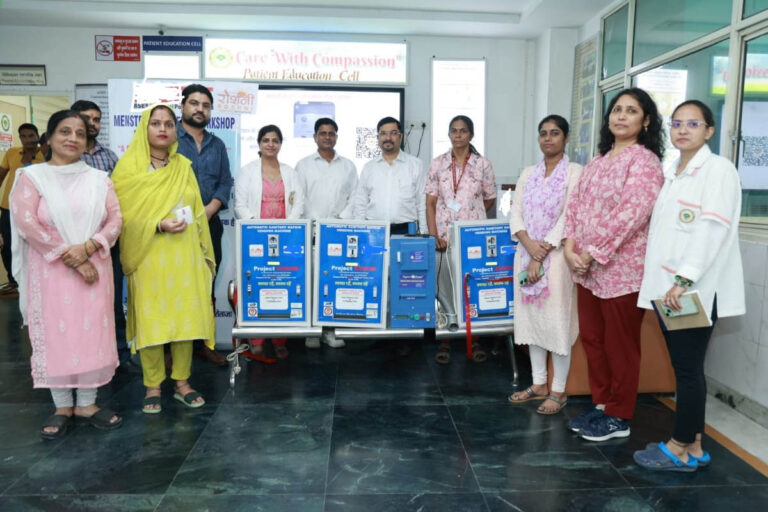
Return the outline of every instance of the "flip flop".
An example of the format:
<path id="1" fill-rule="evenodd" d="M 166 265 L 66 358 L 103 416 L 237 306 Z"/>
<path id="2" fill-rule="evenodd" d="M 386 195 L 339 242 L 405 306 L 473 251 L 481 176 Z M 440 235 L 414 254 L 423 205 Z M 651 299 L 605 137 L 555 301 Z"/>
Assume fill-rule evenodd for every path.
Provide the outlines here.
<path id="1" fill-rule="evenodd" d="M 520 399 L 515 399 L 513 398 L 517 392 L 512 394 L 508 397 L 508 401 L 513 404 L 519 404 L 537 400 L 542 400 L 546 399 L 549 395 L 545 394 L 535 394 L 531 387 L 529 387 L 521 392 L 529 394 L 526 398 Z"/>
<path id="2" fill-rule="evenodd" d="M 636 463 L 640 466 L 646 469 L 656 471 L 691 472 L 695 472 L 698 468 L 698 462 L 690 456 L 688 462 L 684 462 L 669 450 L 663 441 L 651 445 L 644 450 L 634 452 L 633 457 Z"/>
<path id="3" fill-rule="evenodd" d="M 558 404 L 557 408 L 553 410 L 542 410 L 543 404 L 537 408 L 536 412 L 542 415 L 551 415 L 559 413 L 566 405 L 568 401 L 567 396 L 563 395 L 560 397 L 552 394 L 548 394 L 545 398 L 550 400 Z"/>
<path id="4" fill-rule="evenodd" d="M 161 396 L 152 396 L 143 398 L 142 408 L 142 412 L 146 414 L 157 414 L 162 411 L 162 407 Z M 161 407 L 152 407 L 157 405 Z"/>
<path id="5" fill-rule="evenodd" d="M 188 407 L 193 409 L 202 407 L 206 404 L 204 399 L 198 402 L 194 402 L 197 398 L 202 397 L 202 394 L 196 391 L 192 391 L 184 395 L 182 395 L 177 389 L 174 395 L 174 399 L 182 403 Z"/>
<path id="6" fill-rule="evenodd" d="M 73 425 L 73 418 L 70 416 L 53 414 L 44 421 L 41 431 L 41 437 L 46 440 L 53 440 L 61 438 L 65 436 Z M 47 427 L 56 427 L 58 430 L 54 432 L 47 432 L 43 429 Z"/>
<path id="7" fill-rule="evenodd" d="M 119 416 L 113 411 L 109 409 L 104 408 L 99 410 L 91 416 L 76 416 L 77 420 L 81 422 L 86 423 L 100 430 L 114 430 L 120 428 L 123 422 L 123 418 Z M 118 417 L 117 421 L 113 422 L 111 420 L 113 416 Z"/>

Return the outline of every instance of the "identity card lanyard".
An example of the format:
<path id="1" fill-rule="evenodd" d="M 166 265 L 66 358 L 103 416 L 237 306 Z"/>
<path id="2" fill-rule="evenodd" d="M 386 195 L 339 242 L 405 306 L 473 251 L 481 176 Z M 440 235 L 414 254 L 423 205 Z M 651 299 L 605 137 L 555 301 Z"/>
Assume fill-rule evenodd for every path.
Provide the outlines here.
<path id="1" fill-rule="evenodd" d="M 453 182 L 454 196 L 455 197 L 464 174 L 471 153 L 468 152 L 467 156 L 465 158 L 461 168 L 461 172 L 459 175 L 457 180 L 456 172 L 457 166 L 455 156 L 452 151 L 451 155 L 452 159 L 451 166 Z"/>

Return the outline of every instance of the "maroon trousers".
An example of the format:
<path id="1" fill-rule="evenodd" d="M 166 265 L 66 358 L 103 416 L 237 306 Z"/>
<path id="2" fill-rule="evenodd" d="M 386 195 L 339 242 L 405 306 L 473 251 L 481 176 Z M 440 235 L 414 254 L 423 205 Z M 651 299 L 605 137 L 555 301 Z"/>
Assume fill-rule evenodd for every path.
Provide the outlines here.
<path id="1" fill-rule="evenodd" d="M 637 398 L 641 352 L 640 331 L 645 310 L 637 307 L 638 293 L 632 293 L 609 299 L 598 298 L 581 285 L 577 285 L 578 313 L 581 338 L 588 362 L 588 372 L 593 404 L 606 404 L 605 414 L 629 420 L 633 416 Z"/>

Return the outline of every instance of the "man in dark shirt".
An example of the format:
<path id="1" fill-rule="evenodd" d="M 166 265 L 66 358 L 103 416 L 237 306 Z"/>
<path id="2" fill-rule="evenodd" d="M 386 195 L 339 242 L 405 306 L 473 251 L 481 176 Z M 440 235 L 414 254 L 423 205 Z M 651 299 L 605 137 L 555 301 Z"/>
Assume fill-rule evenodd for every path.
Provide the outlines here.
<path id="1" fill-rule="evenodd" d="M 197 179 L 209 224 L 217 272 L 222 258 L 221 245 L 223 227 L 217 211 L 227 208 L 232 182 L 228 157 L 223 141 L 205 129 L 210 120 L 213 106 L 213 96 L 205 86 L 198 84 L 190 84 L 182 92 L 182 121 L 177 128 L 178 136 L 178 152 L 190 159 Z M 196 354 L 217 365 L 223 366 L 227 364 L 226 358 L 198 342 L 196 346 Z"/>

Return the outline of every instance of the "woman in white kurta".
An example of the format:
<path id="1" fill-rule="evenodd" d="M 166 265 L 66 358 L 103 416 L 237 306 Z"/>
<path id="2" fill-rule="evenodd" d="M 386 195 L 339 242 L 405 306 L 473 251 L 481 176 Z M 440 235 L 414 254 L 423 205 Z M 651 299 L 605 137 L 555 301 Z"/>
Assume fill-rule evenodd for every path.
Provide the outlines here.
<path id="1" fill-rule="evenodd" d="M 45 439 L 55 439 L 65 435 L 72 425 L 73 416 L 102 429 L 119 428 L 123 420 L 113 412 L 95 405 L 97 388 L 111 381 L 118 363 L 115 339 L 112 269 L 109 249 L 117 240 L 122 224 L 118 200 L 106 173 L 90 167 L 79 159 L 86 147 L 87 122 L 79 113 L 71 111 L 58 111 L 49 118 L 48 129 L 52 154 L 47 162 L 20 169 L 10 196 L 12 217 L 13 271 L 19 282 L 19 303 L 24 323 L 28 325 L 32 348 L 31 369 L 35 388 L 49 388 L 57 411 L 44 422 L 41 436 Z"/>
<path id="2" fill-rule="evenodd" d="M 701 438 L 705 423 L 706 385 L 704 362 L 708 343 L 718 318 L 745 314 L 744 280 L 739 246 L 738 225 L 741 212 L 741 188 L 737 170 L 729 160 L 712 153 L 706 142 L 715 134 L 714 117 L 709 107 L 697 100 L 689 100 L 677 106 L 670 122 L 670 137 L 673 144 L 680 152 L 679 156 L 668 161 L 664 167 L 664 184 L 653 209 L 638 306 L 651 310 L 651 300 L 661 298 L 664 305 L 675 310 L 681 310 L 680 296 L 689 291 L 698 291 L 703 308 L 711 320 L 711 326 L 663 332 L 676 378 L 676 410 L 672 436 L 668 442 L 652 443 L 634 454 L 635 461 L 646 469 L 691 472 L 710 463 L 710 455 L 702 450 Z"/>
<path id="3" fill-rule="evenodd" d="M 260 129 L 257 137 L 260 159 L 251 162 L 239 170 L 235 183 L 234 211 L 236 219 L 300 219 L 303 215 L 303 190 L 293 168 L 278 161 L 278 156 L 283 140 L 282 132 L 276 125 L 267 125 Z M 285 338 L 273 338 L 272 341 L 277 359 L 285 359 L 288 355 Z M 252 353 L 259 355 L 263 353 L 264 338 L 253 338 L 249 340 Z"/>
<path id="4" fill-rule="evenodd" d="M 516 404 L 536 400 L 545 400 L 536 411 L 542 414 L 555 414 L 566 405 L 565 387 L 570 365 L 571 347 L 579 333 L 576 305 L 576 292 L 564 257 L 561 243 L 568 197 L 577 183 L 582 167 L 570 162 L 564 152 L 569 130 L 567 121 L 559 115 L 549 115 L 539 123 L 539 144 L 544 157 L 537 165 L 524 170 L 516 186 L 510 222 L 511 233 L 519 242 L 514 262 L 516 277 L 514 284 L 515 312 L 515 343 L 529 346 L 533 378 L 533 386 L 509 396 L 509 401 Z M 547 356 L 552 352 L 554 371 L 552 389 L 548 391 Z M 527 284 L 521 287 L 520 276 L 525 271 L 528 276 Z"/>

